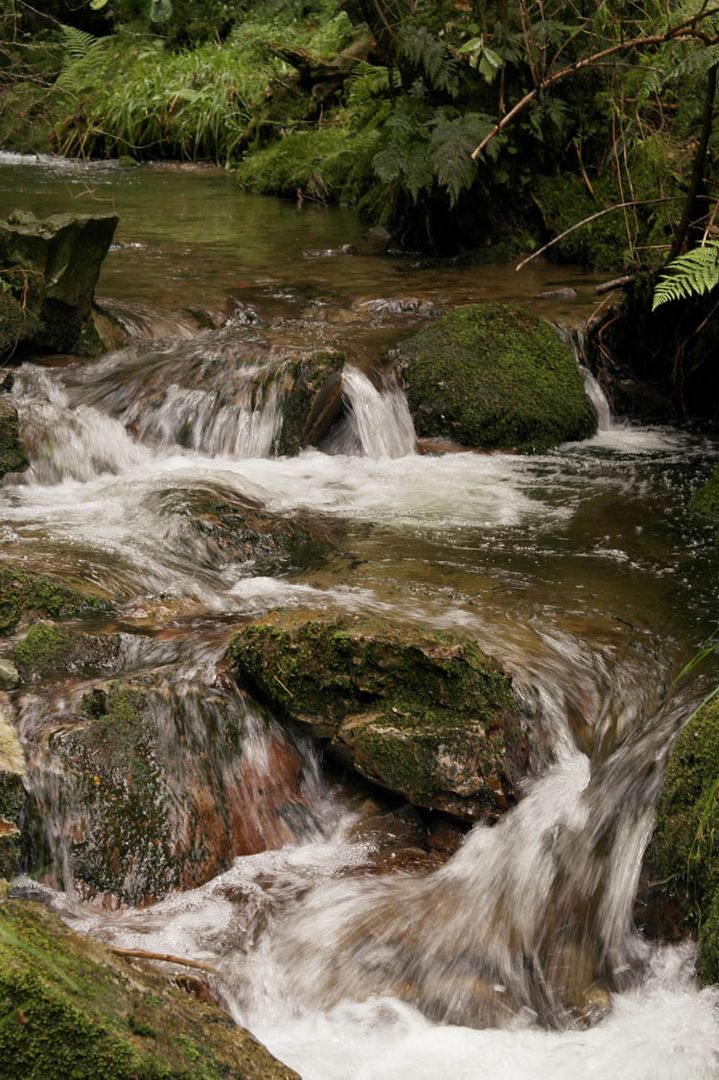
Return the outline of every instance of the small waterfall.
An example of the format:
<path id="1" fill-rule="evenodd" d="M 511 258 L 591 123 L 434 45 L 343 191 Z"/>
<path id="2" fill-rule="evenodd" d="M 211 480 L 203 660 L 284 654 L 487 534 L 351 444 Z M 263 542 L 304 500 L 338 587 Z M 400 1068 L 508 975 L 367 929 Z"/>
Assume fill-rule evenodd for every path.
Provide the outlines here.
<path id="1" fill-rule="evenodd" d="M 557 328 L 563 340 L 571 347 L 584 382 L 586 394 L 597 416 L 597 423 L 598 431 L 608 431 L 613 429 L 614 425 L 609 402 L 599 383 L 586 364 L 586 344 L 583 330 L 579 327 L 570 327 L 562 326 Z"/>
<path id="2" fill-rule="evenodd" d="M 25 364 L 15 376 L 13 395 L 20 417 L 22 439 L 28 451 L 31 462 L 30 468 L 15 479 L 24 484 L 55 485 L 67 479 L 85 482 L 104 474 L 117 474 L 151 459 L 151 451 L 135 441 L 120 422 L 87 405 L 73 407 L 66 390 L 52 372 Z"/>
<path id="3" fill-rule="evenodd" d="M 398 458 L 415 454 L 416 436 L 412 419 L 405 395 L 399 386 L 389 384 L 380 392 L 367 377 L 352 365 L 344 367 L 342 378 L 343 391 L 350 413 L 351 425 L 361 446 L 361 454 L 373 458 Z"/>

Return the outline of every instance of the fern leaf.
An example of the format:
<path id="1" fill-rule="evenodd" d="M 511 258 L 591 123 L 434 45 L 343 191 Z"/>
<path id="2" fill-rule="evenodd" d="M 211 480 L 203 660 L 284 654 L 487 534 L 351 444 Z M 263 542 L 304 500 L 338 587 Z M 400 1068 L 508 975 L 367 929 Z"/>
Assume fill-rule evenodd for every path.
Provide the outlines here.
<path id="1" fill-rule="evenodd" d="M 673 260 L 667 267 L 667 271 L 656 286 L 653 297 L 652 310 L 656 310 L 662 304 L 696 295 L 703 295 L 719 285 L 719 241 L 711 240 L 704 246 L 695 249 Z"/>
<path id="2" fill-rule="evenodd" d="M 459 91 L 458 64 L 445 45 L 426 28 L 418 25 L 403 28 L 399 36 L 399 51 L 414 67 L 422 71 L 431 89 L 438 89 L 455 97 Z"/>

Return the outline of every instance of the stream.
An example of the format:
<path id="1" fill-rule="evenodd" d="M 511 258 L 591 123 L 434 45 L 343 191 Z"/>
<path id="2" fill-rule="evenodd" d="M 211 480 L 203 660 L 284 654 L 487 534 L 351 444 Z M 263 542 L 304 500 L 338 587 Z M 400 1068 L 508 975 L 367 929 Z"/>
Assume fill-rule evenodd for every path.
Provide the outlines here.
<path id="1" fill-rule="evenodd" d="M 342 253 L 363 231 L 351 211 L 289 204 L 239 193 L 231 178 L 215 170 L 155 167 L 129 169 L 0 155 L 0 210 L 118 212 L 121 221 L 97 291 L 131 335 L 129 346 L 93 362 L 25 363 L 16 370 L 13 392 L 32 462 L 26 475 L 6 478 L 0 494 L 0 559 L 119 597 L 120 613 L 94 620 L 94 630 L 120 634 L 119 670 L 134 677 L 152 676 L 160 724 L 181 713 L 186 744 L 164 748 L 179 777 L 208 755 L 234 793 L 251 851 L 211 878 L 148 907 L 117 906 L 81 896 L 73 877 L 72 802 L 43 751 L 43 738 L 89 689 L 79 677 L 13 694 L 9 707 L 27 750 L 55 873 L 33 886 L 68 922 L 108 943 L 189 957 L 213 966 L 212 990 L 234 1017 L 306 1080 L 601 1078 L 704 1080 L 719 1075 L 719 990 L 696 986 L 691 943 L 663 944 L 645 938 L 633 919 L 640 867 L 671 741 L 717 676 L 711 669 L 677 684 L 675 677 L 715 628 L 718 594 L 714 535 L 686 513 L 689 498 L 719 457 L 716 440 L 686 431 L 642 428 L 612 420 L 599 386 L 587 386 L 602 421 L 596 437 L 537 456 L 461 453 L 417 454 L 411 418 L 401 389 L 377 390 L 360 370 L 385 345 L 455 305 L 487 299 L 522 301 L 563 327 L 577 326 L 596 307 L 592 275 L 536 261 L 518 275 L 512 267 L 430 265 L 411 256 L 364 257 Z M 520 801 L 493 826 L 477 824 L 447 861 L 393 864 L 367 822 L 377 810 L 323 766 L 312 745 L 260 720 L 250 701 L 223 682 L 218 667 L 231 629 L 276 607 L 373 614 L 399 624 L 445 629 L 475 641 L 513 676 L 515 695 L 535 725 L 531 774 Z M 313 514 L 341 537 L 335 556 L 279 577 L 230 560 L 173 505 L 208 492 L 253 499 L 287 519 Z M 259 342 L 271 354 L 287 344 L 352 350 L 342 383 L 349 417 L 322 447 L 291 457 L 271 456 L 283 416 L 281 392 L 250 393 Z M 208 740 L 217 716 L 241 716 L 245 743 L 241 769 Z M 602 983 L 570 1007 L 587 967 L 604 972 Z M 292 755 L 303 777 L 291 796 L 280 765 Z"/>

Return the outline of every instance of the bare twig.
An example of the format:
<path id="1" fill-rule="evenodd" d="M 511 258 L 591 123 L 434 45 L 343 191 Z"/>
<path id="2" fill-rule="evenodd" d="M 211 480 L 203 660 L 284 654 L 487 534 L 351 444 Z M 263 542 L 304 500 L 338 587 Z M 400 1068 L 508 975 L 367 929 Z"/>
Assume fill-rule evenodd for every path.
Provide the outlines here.
<path id="1" fill-rule="evenodd" d="M 139 949 L 132 949 L 117 947 L 109 947 L 109 951 L 116 955 L 165 962 L 199 970 L 214 974 L 218 973 L 216 969 L 202 962 L 176 956 L 172 954 L 166 954 Z"/>

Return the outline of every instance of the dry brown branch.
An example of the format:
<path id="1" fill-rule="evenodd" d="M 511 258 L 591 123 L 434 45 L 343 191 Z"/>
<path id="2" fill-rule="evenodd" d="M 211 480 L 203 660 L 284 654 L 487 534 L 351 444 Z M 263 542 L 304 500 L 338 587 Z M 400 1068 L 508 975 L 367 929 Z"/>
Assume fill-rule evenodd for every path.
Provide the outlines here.
<path id="1" fill-rule="evenodd" d="M 165 962 L 199 970 L 213 974 L 218 974 L 217 970 L 209 965 L 202 962 L 180 957 L 170 954 L 165 954 L 139 949 L 132 949 L 110 946 L 109 951 L 116 955 Z"/>

